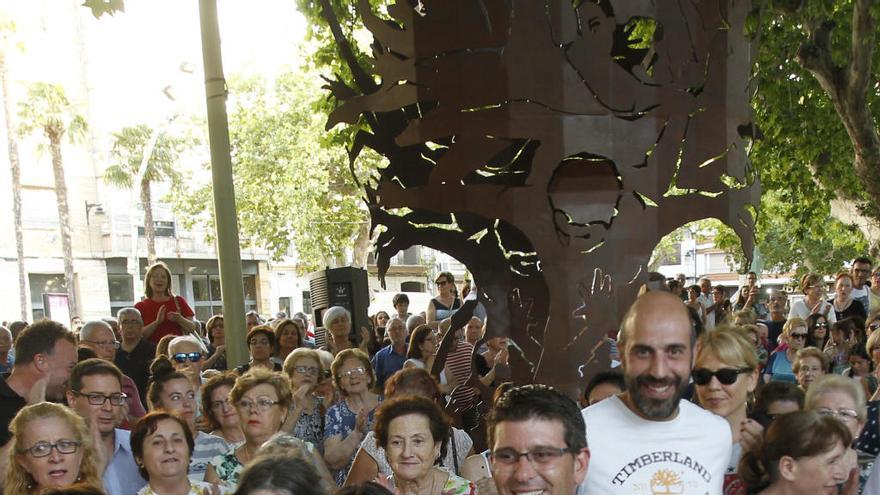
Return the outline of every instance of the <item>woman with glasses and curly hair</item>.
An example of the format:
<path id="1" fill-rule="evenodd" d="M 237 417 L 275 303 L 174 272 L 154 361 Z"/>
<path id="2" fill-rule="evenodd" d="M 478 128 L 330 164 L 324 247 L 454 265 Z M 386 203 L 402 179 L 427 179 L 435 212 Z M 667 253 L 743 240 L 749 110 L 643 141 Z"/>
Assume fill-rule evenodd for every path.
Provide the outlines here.
<path id="1" fill-rule="evenodd" d="M 92 439 L 83 419 L 70 409 L 58 404 L 43 402 L 22 408 L 9 425 L 12 437 L 9 462 L 7 466 L 3 490 L 6 495 L 28 495 L 40 493 L 48 489 L 65 487 L 79 481 L 97 488 L 103 487 Z"/>

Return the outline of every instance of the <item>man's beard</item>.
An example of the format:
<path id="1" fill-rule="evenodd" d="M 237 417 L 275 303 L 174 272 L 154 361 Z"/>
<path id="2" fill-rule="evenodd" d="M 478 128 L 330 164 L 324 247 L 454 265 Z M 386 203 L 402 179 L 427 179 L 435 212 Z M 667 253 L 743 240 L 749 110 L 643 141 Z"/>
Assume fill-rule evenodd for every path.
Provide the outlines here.
<path id="1" fill-rule="evenodd" d="M 625 373 L 625 381 L 626 389 L 634 405 L 645 418 L 652 420 L 668 420 L 677 409 L 688 384 L 683 384 L 681 378 L 676 376 L 664 379 L 657 379 L 646 375 L 634 376 Z M 672 397 L 665 399 L 653 399 L 642 395 L 642 386 L 650 386 L 653 385 L 671 385 L 675 391 Z"/>

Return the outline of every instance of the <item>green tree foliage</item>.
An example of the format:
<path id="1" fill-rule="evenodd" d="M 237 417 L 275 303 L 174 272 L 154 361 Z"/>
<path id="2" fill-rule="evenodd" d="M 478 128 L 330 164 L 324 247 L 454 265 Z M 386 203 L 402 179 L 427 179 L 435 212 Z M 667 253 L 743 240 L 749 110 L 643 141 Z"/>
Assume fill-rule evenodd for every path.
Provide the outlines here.
<path id="1" fill-rule="evenodd" d="M 229 120 L 234 179 L 242 245 L 266 248 L 277 258 L 283 256 L 292 244 L 296 249 L 300 270 L 306 271 L 336 264 L 352 247 L 367 218 L 367 213 L 351 173 L 345 149 L 331 144 L 335 137 L 324 130 L 326 115 L 313 109 L 323 97 L 319 79 L 312 73 L 291 70 L 280 74 L 273 82 L 257 77 L 233 77 L 230 82 Z M 175 198 L 177 207 L 189 221 L 190 227 L 197 222 L 213 228 L 212 187 L 208 183 L 194 185 Z M 368 170 L 358 170 L 359 175 L 366 176 Z"/>
<path id="2" fill-rule="evenodd" d="M 876 44 L 876 29 L 872 24 L 857 36 L 853 29 L 854 9 L 861 9 L 865 2 L 858 0 L 824 0 L 813 2 L 772 2 L 763 15 L 755 71 L 758 91 L 753 106 L 764 138 L 756 142 L 750 159 L 759 166 L 764 194 L 758 228 L 759 247 L 767 257 L 768 266 L 800 265 L 825 272 L 858 254 L 877 253 L 877 226 L 880 219 L 876 200 L 868 191 L 880 187 L 873 179 L 858 172 L 859 144 L 848 134 L 844 118 L 813 69 L 814 59 L 826 61 L 834 82 L 842 86 L 833 94 L 834 99 L 849 98 L 847 105 L 867 110 L 875 122 L 879 110 L 877 84 L 877 53 L 866 59 L 860 58 L 861 44 Z M 858 71 L 868 71 L 871 90 L 848 94 L 844 88 L 858 83 Z M 876 18 L 878 4 L 866 11 Z M 866 129 L 876 140 L 876 128 Z"/>
<path id="3" fill-rule="evenodd" d="M 46 138 L 52 161 L 65 275 L 65 282 L 68 292 L 68 304 L 72 315 L 79 313 L 75 286 L 68 195 L 62 155 L 62 139 L 66 133 L 71 142 L 83 134 L 87 128 L 85 118 L 77 112 L 75 107 L 67 98 L 64 89 L 60 85 L 42 82 L 29 84 L 27 91 L 27 99 L 19 103 L 19 133 L 23 136 L 40 133 Z"/>
<path id="4" fill-rule="evenodd" d="M 113 142 L 110 152 L 111 165 L 104 170 L 104 181 L 116 187 L 128 189 L 133 187 L 146 151 L 150 153 L 145 172 L 138 187 L 142 206 L 144 210 L 144 227 L 148 250 L 148 260 L 151 264 L 156 261 L 155 230 L 153 215 L 151 183 L 169 180 L 175 185 L 179 185 L 182 175 L 179 171 L 178 156 L 194 143 L 191 139 L 173 136 L 160 132 L 152 149 L 147 150 L 154 130 L 144 124 L 126 127 L 113 134 Z"/>

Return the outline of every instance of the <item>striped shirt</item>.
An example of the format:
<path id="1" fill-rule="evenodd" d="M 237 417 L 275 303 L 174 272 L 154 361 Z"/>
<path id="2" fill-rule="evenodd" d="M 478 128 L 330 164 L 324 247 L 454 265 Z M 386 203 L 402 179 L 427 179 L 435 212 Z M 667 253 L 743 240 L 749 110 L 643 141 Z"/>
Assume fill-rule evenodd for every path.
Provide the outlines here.
<path id="1" fill-rule="evenodd" d="M 470 387 L 464 386 L 470 377 L 471 371 L 471 363 L 473 351 L 473 346 L 468 343 L 463 341 L 458 341 L 454 349 L 449 352 L 446 359 L 446 363 L 460 385 L 452 392 L 452 397 L 455 402 L 456 408 L 461 411 L 469 409 L 475 403 L 475 396 L 471 391 Z"/>
<path id="2" fill-rule="evenodd" d="M 230 445 L 221 437 L 199 431 L 195 438 L 195 442 L 190 464 L 189 474 L 188 476 L 191 482 L 204 481 L 207 468 L 213 458 L 227 453 L 230 449 Z"/>

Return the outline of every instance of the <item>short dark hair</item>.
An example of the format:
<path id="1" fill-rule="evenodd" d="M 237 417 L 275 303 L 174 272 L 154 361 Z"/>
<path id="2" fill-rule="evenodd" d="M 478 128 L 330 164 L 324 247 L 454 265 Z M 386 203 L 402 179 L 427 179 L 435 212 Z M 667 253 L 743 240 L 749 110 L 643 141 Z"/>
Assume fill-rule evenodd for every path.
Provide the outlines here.
<path id="1" fill-rule="evenodd" d="M 873 263 L 871 259 L 865 256 L 859 256 L 861 257 L 857 257 L 853 260 L 852 265 L 854 265 L 857 263 L 862 263 L 867 264 L 873 266 Z"/>
<path id="2" fill-rule="evenodd" d="M 258 325 L 250 329 L 247 334 L 246 338 L 246 342 L 248 346 L 250 345 L 252 338 L 258 334 L 263 334 L 268 338 L 270 346 L 272 349 L 273 355 L 276 349 L 276 337 L 273 328 L 269 326 L 265 325 Z"/>
<path id="3" fill-rule="evenodd" d="M 498 424 L 505 421 L 519 422 L 531 419 L 558 420 L 563 424 L 566 447 L 572 451 L 577 452 L 587 447 L 585 424 L 579 407 L 573 400 L 564 394 L 548 386 L 540 384 L 530 384 L 513 388 L 505 393 L 494 405 L 487 422 L 487 429 L 490 451 L 495 443 L 495 430 Z"/>
<path id="4" fill-rule="evenodd" d="M 211 396 L 216 389 L 222 386 L 228 386 L 231 390 L 235 385 L 237 376 L 232 372 L 223 372 L 212 377 L 202 384 L 201 391 L 201 404 L 203 415 L 206 419 L 210 427 L 215 430 L 220 428 L 220 423 L 214 414 L 211 404 Z"/>
<path id="5" fill-rule="evenodd" d="M 397 371 L 390 376 L 385 382 L 384 393 L 385 398 L 391 398 L 403 394 L 409 394 L 422 396 L 436 400 L 441 396 L 439 388 L 435 379 L 427 370 L 416 367 L 408 367 Z"/>
<path id="6" fill-rule="evenodd" d="M 78 362 L 71 371 L 69 382 L 70 390 L 78 392 L 82 390 L 82 379 L 85 377 L 98 375 L 111 376 L 117 379 L 122 387 L 123 374 L 115 364 L 105 360 L 92 358 Z"/>
<path id="7" fill-rule="evenodd" d="M 797 403 L 799 409 L 804 409 L 805 393 L 794 383 L 778 381 L 772 381 L 765 384 L 758 389 L 756 395 L 756 400 L 753 412 L 766 414 L 770 404 L 779 401 L 787 401 Z"/>
<path id="8" fill-rule="evenodd" d="M 132 428 L 130 436 L 130 445 L 133 456 L 137 460 L 143 460 L 143 444 L 147 436 L 154 433 L 157 430 L 159 422 L 164 420 L 169 419 L 178 423 L 183 431 L 189 450 L 189 457 L 191 458 L 194 448 L 194 438 L 186 421 L 177 414 L 163 410 L 150 412 L 138 420 Z M 141 462 L 138 468 L 139 472 L 144 479 L 149 481 L 149 474 Z"/>
<path id="9" fill-rule="evenodd" d="M 399 303 L 405 303 L 409 305 L 410 301 L 407 295 L 402 293 L 399 293 L 392 297 L 392 304 L 395 308 Z"/>
<path id="10" fill-rule="evenodd" d="M 24 328 L 25 329 L 29 324 L 25 321 L 13 321 L 6 326 L 10 331 L 12 335 L 14 341 Z"/>
<path id="11" fill-rule="evenodd" d="M 66 340 L 75 346 L 76 342 L 74 334 L 67 329 L 63 324 L 47 319 L 43 319 L 28 326 L 22 331 L 15 340 L 15 367 L 32 363 L 37 354 L 52 355 L 56 342 L 60 340 Z"/>
<path id="12" fill-rule="evenodd" d="M 41 492 L 42 495 L 104 495 L 105 492 L 100 488 L 84 482 L 78 482 L 74 484 L 64 487 L 56 488 Z"/>
<path id="13" fill-rule="evenodd" d="M 335 492 L 335 495 L 392 495 L 392 492 L 383 486 L 375 482 L 365 482 L 359 484 L 349 485 L 341 488 Z"/>
<path id="14" fill-rule="evenodd" d="M 406 395 L 383 401 L 375 416 L 374 430 L 377 446 L 387 450 L 388 445 L 390 424 L 396 418 L 412 414 L 424 416 L 429 422 L 429 426 L 433 440 L 443 446 L 448 442 L 450 435 L 450 421 L 434 400 L 418 396 Z M 443 457 L 443 452 L 440 456 L 436 461 Z"/>
<path id="15" fill-rule="evenodd" d="M 262 490 L 300 495 L 325 495 L 320 478 L 313 467 L 306 461 L 291 456 L 279 455 L 267 456 L 260 456 L 252 463 L 245 468 L 240 477 L 235 495 L 248 495 Z"/>
<path id="16" fill-rule="evenodd" d="M 617 386 L 622 391 L 626 389 L 623 374 L 617 371 L 602 371 L 593 376 L 585 387 L 584 396 L 585 402 L 589 402 L 589 396 L 594 389 L 600 385 L 608 383 Z"/>

